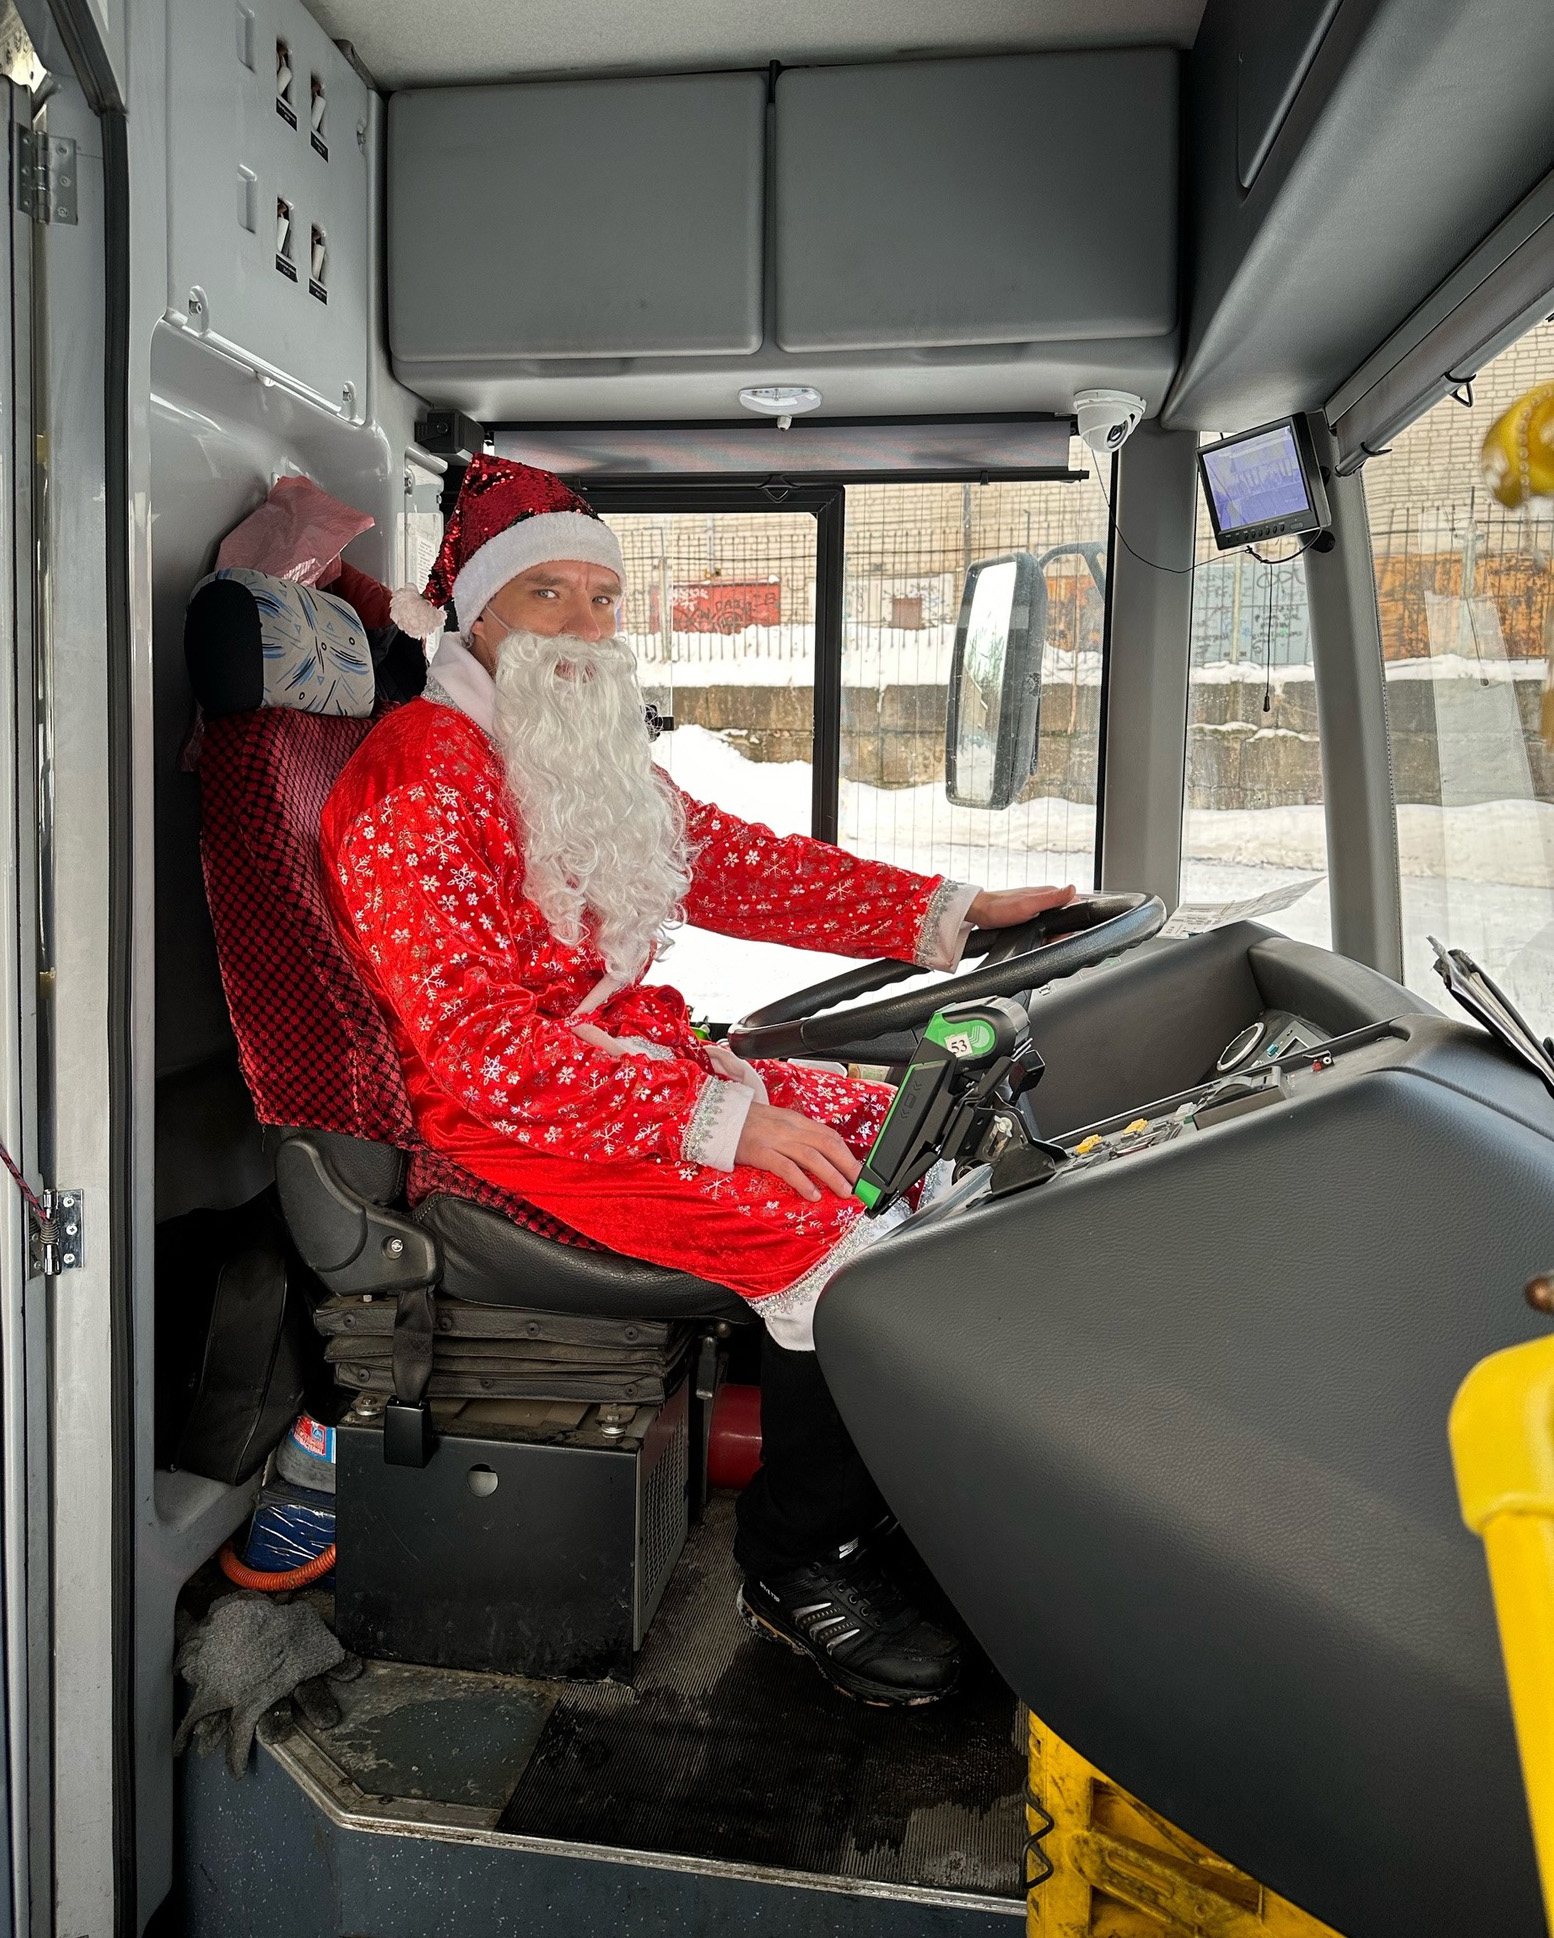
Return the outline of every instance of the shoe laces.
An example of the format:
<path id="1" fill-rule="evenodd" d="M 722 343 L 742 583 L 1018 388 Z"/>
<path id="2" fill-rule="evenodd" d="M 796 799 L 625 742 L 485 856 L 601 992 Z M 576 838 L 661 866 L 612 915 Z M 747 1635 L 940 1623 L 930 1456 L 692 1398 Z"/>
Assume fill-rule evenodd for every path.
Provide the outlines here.
<path id="1" fill-rule="evenodd" d="M 911 1608 L 902 1590 L 884 1567 L 865 1549 L 857 1549 L 834 1565 L 837 1589 L 858 1614 L 878 1629 L 910 1616 Z"/>

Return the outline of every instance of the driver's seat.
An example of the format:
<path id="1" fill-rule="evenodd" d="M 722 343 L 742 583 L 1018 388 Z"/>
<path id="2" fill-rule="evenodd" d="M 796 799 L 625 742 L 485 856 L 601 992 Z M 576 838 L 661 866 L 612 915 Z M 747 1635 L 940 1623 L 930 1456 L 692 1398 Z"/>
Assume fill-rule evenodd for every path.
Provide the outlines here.
<path id="1" fill-rule="evenodd" d="M 431 1371 L 436 1289 L 458 1300 L 601 1320 L 749 1320 L 749 1307 L 727 1288 L 604 1250 L 536 1208 L 473 1177 L 423 1144 L 414 1128 L 398 1060 L 383 1019 L 339 939 L 326 899 L 319 848 L 320 818 L 328 793 L 373 722 L 274 708 L 207 721 L 199 750 L 204 874 L 222 977 L 246 1082 L 272 1152 L 283 1214 L 301 1256 L 333 1293 L 397 1297 L 393 1358 L 395 1401 L 421 1411 Z"/>

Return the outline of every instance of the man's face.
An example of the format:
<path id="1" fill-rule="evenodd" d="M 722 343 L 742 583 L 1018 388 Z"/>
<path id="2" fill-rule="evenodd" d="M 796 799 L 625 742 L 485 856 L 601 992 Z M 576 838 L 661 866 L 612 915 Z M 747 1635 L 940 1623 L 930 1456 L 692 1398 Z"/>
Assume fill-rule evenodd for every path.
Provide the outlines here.
<path id="1" fill-rule="evenodd" d="M 554 636 L 564 634 L 587 641 L 609 638 L 616 632 L 618 609 L 623 590 L 618 576 L 607 567 L 580 561 L 558 561 L 533 566 L 504 584 L 469 630 L 471 649 L 488 671 L 495 675 L 500 646 L 508 631 Z"/>

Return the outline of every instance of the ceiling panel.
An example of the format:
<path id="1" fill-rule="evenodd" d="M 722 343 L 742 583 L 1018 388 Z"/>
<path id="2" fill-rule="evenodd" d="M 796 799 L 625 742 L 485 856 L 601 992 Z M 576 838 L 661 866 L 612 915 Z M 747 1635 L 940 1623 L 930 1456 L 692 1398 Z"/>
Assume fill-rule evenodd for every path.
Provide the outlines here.
<path id="1" fill-rule="evenodd" d="M 1195 35 L 1205 0 L 847 0 L 772 0 L 758 10 L 739 0 L 473 0 L 442 0 L 430 9 L 423 0 L 310 0 L 311 9 L 333 37 L 348 40 L 376 79 L 386 87 L 508 79 L 549 74 L 659 72 L 691 69 L 878 59 L 915 55 L 1152 44 L 1188 47 Z"/>

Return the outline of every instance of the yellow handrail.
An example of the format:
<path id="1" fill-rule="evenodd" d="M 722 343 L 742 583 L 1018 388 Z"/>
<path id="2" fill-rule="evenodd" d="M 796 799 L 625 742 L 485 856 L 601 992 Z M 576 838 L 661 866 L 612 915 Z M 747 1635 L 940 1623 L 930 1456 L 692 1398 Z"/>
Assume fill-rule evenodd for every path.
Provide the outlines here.
<path id="1" fill-rule="evenodd" d="M 1550 1336 L 1495 1353 L 1474 1367 L 1459 1389 L 1450 1412 L 1449 1433 L 1463 1519 L 1484 1541 L 1548 1921 L 1554 1931 L 1554 1338 Z"/>

